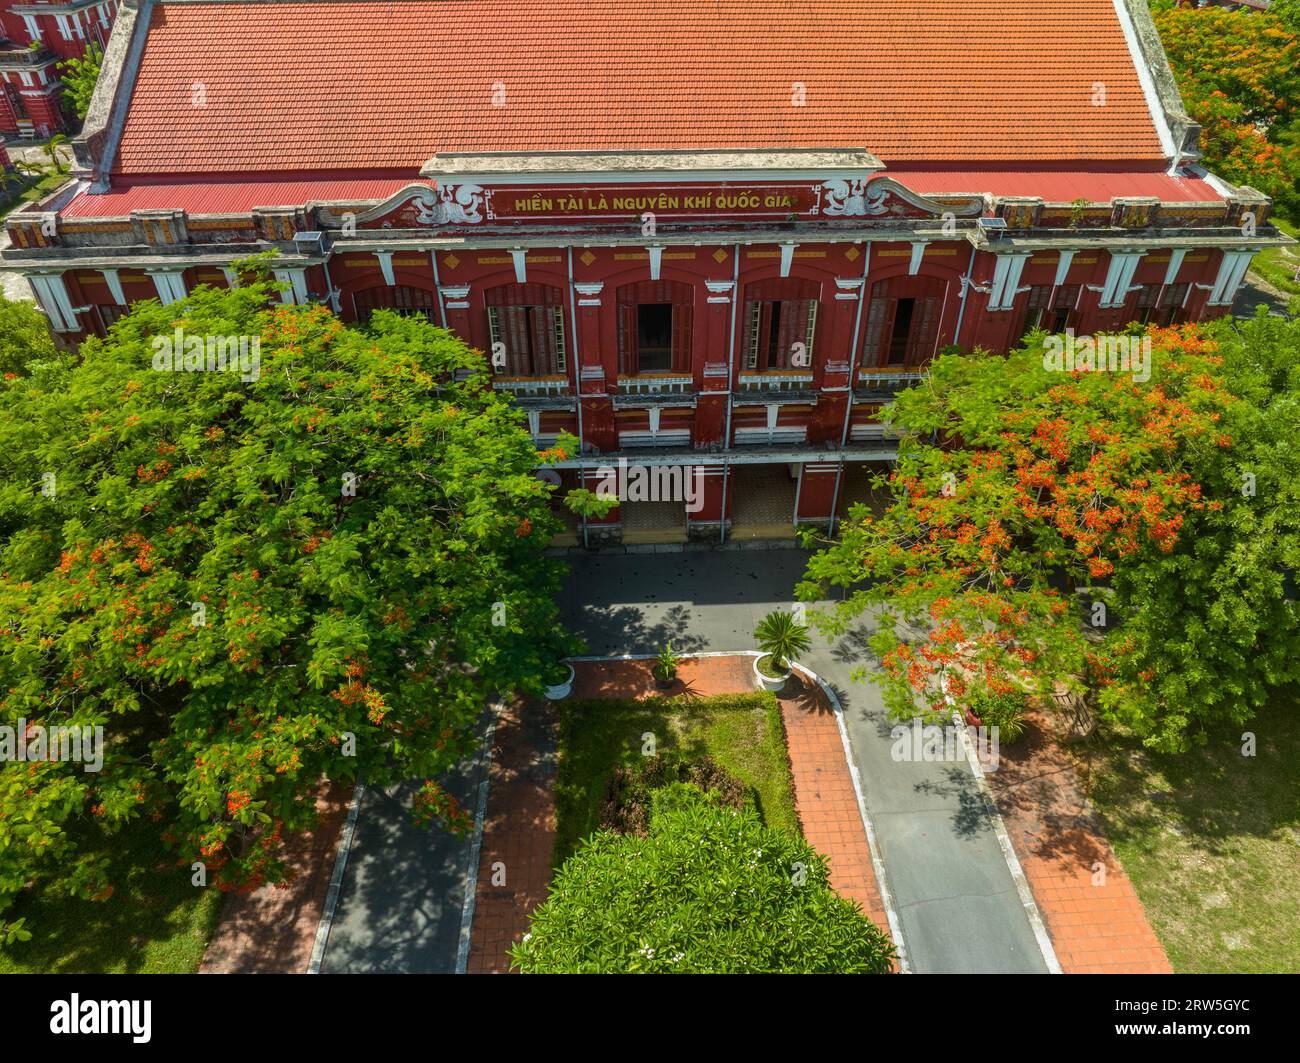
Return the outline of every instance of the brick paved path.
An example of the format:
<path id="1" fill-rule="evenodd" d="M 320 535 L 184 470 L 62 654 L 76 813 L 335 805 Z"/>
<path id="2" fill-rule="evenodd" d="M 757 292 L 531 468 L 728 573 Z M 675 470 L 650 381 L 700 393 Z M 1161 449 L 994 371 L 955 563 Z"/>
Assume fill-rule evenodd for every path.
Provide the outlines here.
<path id="1" fill-rule="evenodd" d="M 198 973 L 306 973 L 334 866 L 338 844 L 352 791 L 347 785 L 327 784 L 318 794 L 316 805 L 320 819 L 315 830 L 286 839 L 287 861 L 295 876 L 282 888 L 266 885 L 246 894 L 226 894 L 219 919 Z"/>
<path id="2" fill-rule="evenodd" d="M 1049 718 L 1035 713 L 1020 743 L 1002 747 L 999 768 L 986 776 L 1065 973 L 1173 973 L 1132 884 L 1110 846 L 1083 791 L 1072 763 L 1057 741 Z"/>
<path id="3" fill-rule="evenodd" d="M 545 896 L 549 887 L 555 824 L 554 793 L 554 713 L 536 705 L 511 707 L 498 723 L 480 866 L 469 968 L 471 973 L 502 972 L 508 969 L 507 947 L 526 931 L 529 913 Z M 873 870 L 865 832 L 833 710 L 818 685 L 796 674 L 779 697 L 791 760 L 797 812 L 807 841 L 830 859 L 832 885 L 843 895 L 858 901 L 886 934 L 890 933 Z M 645 697 L 663 695 L 654 685 L 650 661 L 575 662 L 574 699 Z M 730 656 L 683 659 L 678 674 L 686 694 L 702 696 L 755 690 L 750 656 Z M 493 864 L 505 864 L 506 886 L 492 886 Z"/>

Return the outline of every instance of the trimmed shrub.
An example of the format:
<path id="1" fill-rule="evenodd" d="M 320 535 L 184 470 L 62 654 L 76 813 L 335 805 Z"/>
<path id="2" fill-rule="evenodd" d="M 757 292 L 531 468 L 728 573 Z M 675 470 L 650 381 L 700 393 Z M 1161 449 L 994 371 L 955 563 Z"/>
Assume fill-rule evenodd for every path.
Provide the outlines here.
<path id="1" fill-rule="evenodd" d="M 856 904 L 831 890 L 826 859 L 804 842 L 764 826 L 754 810 L 723 807 L 718 797 L 689 784 L 675 783 L 656 792 L 647 836 L 601 831 L 589 838 L 557 872 L 548 899 L 533 913 L 530 932 L 511 949 L 514 966 L 527 973 L 888 973 L 894 958 L 893 946 Z"/>

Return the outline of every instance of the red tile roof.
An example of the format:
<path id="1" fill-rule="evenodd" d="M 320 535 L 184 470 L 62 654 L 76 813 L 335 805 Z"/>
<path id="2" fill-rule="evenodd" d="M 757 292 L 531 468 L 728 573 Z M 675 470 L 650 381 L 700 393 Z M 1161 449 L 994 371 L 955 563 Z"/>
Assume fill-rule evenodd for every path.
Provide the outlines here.
<path id="1" fill-rule="evenodd" d="M 626 149 L 860 147 L 887 161 L 1101 164 L 1162 158 L 1162 152 L 1112 0 L 398 0 L 303 0 L 273 3 L 160 3 L 155 9 L 115 167 L 125 173 L 181 174 L 316 169 L 415 168 L 437 152 Z M 1094 84 L 1105 85 L 1105 106 L 1094 106 Z M 807 92 L 804 106 L 792 103 L 800 85 Z"/>

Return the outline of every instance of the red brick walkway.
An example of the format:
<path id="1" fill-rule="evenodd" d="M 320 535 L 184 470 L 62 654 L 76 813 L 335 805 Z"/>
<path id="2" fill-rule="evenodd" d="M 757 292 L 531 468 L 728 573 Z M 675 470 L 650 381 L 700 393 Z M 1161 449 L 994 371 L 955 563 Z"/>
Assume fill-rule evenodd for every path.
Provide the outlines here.
<path id="1" fill-rule="evenodd" d="M 336 858 L 337 847 L 352 791 L 344 785 L 326 784 L 315 802 L 320 819 L 315 830 L 285 839 L 286 858 L 294 877 L 282 888 L 266 885 L 246 894 L 229 894 L 224 897 L 221 914 L 198 973 L 306 973 Z"/>
<path id="2" fill-rule="evenodd" d="M 1170 963 L 1147 919 L 1138 896 L 1100 828 L 1069 757 L 1059 744 L 1046 717 L 1034 714 L 1023 739 L 1014 746 L 1002 746 L 999 768 L 986 775 L 1012 842 L 1050 935 L 1064 973 L 1172 973 Z"/>
<path id="3" fill-rule="evenodd" d="M 471 973 L 508 971 L 508 946 L 526 931 L 529 913 L 545 896 L 549 886 L 555 823 L 553 771 L 547 771 L 554 746 L 554 715 L 532 706 L 511 708 L 498 724 L 478 884 L 469 968 Z M 890 932 L 872 866 L 869 848 L 833 710 L 818 685 L 795 673 L 780 697 L 792 768 L 797 812 L 807 841 L 829 858 L 832 885 L 843 895 L 858 901 L 886 934 Z M 641 698 L 663 694 L 654 685 L 649 661 L 578 662 L 572 698 Z M 754 691 L 751 657 L 736 656 L 683 659 L 679 673 L 682 689 L 671 692 L 697 696 Z M 492 886 L 493 864 L 505 864 L 506 886 Z"/>

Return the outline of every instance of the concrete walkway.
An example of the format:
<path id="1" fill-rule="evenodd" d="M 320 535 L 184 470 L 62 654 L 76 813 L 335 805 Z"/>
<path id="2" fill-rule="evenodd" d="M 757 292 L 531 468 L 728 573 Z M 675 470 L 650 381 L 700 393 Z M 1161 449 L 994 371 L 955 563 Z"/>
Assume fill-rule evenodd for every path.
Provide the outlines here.
<path id="1" fill-rule="evenodd" d="M 360 807 L 341 892 L 322 959 L 321 973 L 454 973 L 457 968 L 464 903 L 474 867 L 472 837 L 458 837 L 441 828 L 416 826 L 411 817 L 412 801 L 419 788 L 418 779 L 387 790 L 366 788 Z M 473 756 L 440 780 L 465 809 L 474 810 L 486 763 Z M 480 722 L 480 735 L 486 728 L 490 717 L 486 712 Z"/>
<path id="2" fill-rule="evenodd" d="M 868 659 L 863 630 L 830 645 L 818 637 L 803 662 L 831 685 L 843 706 L 853 752 L 913 972 L 922 973 L 1044 972 L 1049 970 L 994 829 L 992 820 L 967 763 L 897 762 L 890 757 L 890 725 L 875 686 L 850 681 L 850 670 Z M 609 555 L 570 558 L 572 571 L 561 600 L 567 623 L 587 639 L 590 654 L 655 653 L 670 639 L 679 653 L 752 649 L 754 625 L 772 608 L 791 606 L 794 586 L 803 573 L 806 553 L 793 549 L 700 553 Z"/>

